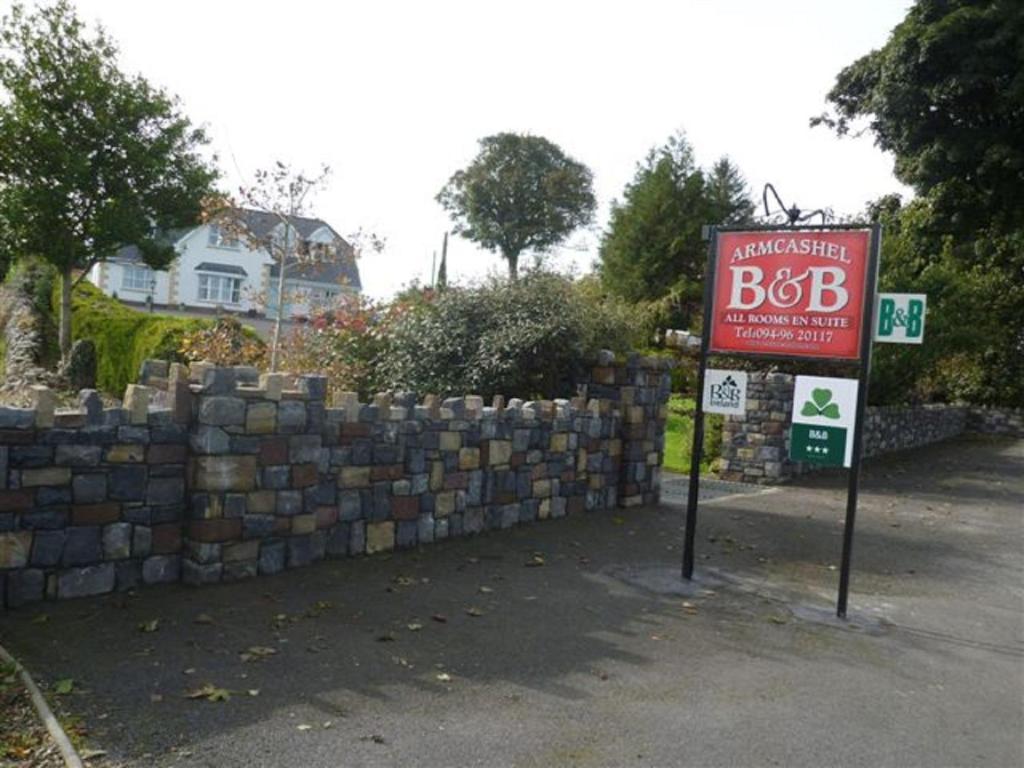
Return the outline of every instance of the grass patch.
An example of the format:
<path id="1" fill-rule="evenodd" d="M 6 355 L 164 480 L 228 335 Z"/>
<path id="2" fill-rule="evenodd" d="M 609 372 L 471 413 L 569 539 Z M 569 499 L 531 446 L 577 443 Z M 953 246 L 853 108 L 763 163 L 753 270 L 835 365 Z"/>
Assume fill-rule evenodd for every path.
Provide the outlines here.
<path id="1" fill-rule="evenodd" d="M 689 474 L 692 451 L 695 400 L 691 398 L 676 394 L 670 397 L 663 466 L 667 471 L 685 474 Z M 719 415 L 705 415 L 705 425 L 701 469 L 702 474 L 710 472 L 712 463 L 721 456 L 721 426 L 724 418 Z"/>

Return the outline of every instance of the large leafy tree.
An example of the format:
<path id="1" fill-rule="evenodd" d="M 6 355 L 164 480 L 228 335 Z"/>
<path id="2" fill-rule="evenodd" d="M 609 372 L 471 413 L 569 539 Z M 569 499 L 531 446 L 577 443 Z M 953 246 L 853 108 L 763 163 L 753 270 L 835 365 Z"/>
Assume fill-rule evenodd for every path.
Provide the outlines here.
<path id="1" fill-rule="evenodd" d="M 487 249 L 498 252 L 507 262 L 510 278 L 517 278 L 519 257 L 525 252 L 543 253 L 563 241 L 574 231 L 592 220 L 596 202 L 592 187 L 592 174 L 586 166 L 565 154 L 557 145 L 542 137 L 507 133 L 502 133 L 480 139 L 480 152 L 466 168 L 455 173 L 436 198 L 450 214 L 455 224 L 454 231 Z"/>
<path id="2" fill-rule="evenodd" d="M 896 177 L 930 199 L 935 216 L 949 233 L 971 236 L 984 229 L 1000 234 L 1024 230 L 1024 206 L 1020 205 L 1024 170 L 1024 6 L 1007 0 L 917 0 L 883 47 L 866 55 L 841 71 L 827 97 L 834 110 L 811 121 L 832 126 L 840 135 L 867 128 L 880 148 L 894 154 Z"/>
<path id="3" fill-rule="evenodd" d="M 651 150 L 637 168 L 634 178 L 625 188 L 622 200 L 613 202 L 609 224 L 601 242 L 598 265 L 603 285 L 611 292 L 631 301 L 671 299 L 675 307 L 668 322 L 689 323 L 700 302 L 708 247 L 702 236 L 702 226 L 710 224 L 735 224 L 751 221 L 753 206 L 747 186 L 739 170 L 726 158 L 722 158 L 707 172 L 697 166 L 692 147 L 682 133 L 669 137 L 666 143 Z"/>
<path id="4" fill-rule="evenodd" d="M 883 285 L 900 290 L 921 290 L 929 292 L 928 349 L 884 351 L 880 359 L 894 357 L 892 370 L 913 370 L 915 386 L 927 397 L 966 398 L 982 402 L 1024 404 L 1024 142 L 1024 11 L 1020 3 L 996 0 L 917 0 L 883 47 L 862 57 L 842 71 L 828 97 L 832 110 L 811 122 L 828 125 L 840 135 L 867 129 L 880 147 L 894 155 L 896 176 L 913 188 L 917 199 L 902 208 L 892 198 L 874 206 L 872 213 L 887 226 L 883 243 Z"/>
<path id="5" fill-rule="evenodd" d="M 173 244 L 162 235 L 171 229 L 196 222 L 204 199 L 216 178 L 216 172 L 200 153 L 208 139 L 180 113 L 176 100 L 141 77 L 125 75 L 118 67 L 116 46 L 101 29 L 90 34 L 67 1 L 63 0 L 30 13 L 16 4 L 0 25 L 0 84 L 4 97 L 0 105 L 0 232 L 10 253 L 38 255 L 55 266 L 61 275 L 60 349 L 66 357 L 71 342 L 71 295 L 76 269 L 85 271 L 129 243 L 137 245 L 149 266 L 164 268 L 174 257 Z"/>

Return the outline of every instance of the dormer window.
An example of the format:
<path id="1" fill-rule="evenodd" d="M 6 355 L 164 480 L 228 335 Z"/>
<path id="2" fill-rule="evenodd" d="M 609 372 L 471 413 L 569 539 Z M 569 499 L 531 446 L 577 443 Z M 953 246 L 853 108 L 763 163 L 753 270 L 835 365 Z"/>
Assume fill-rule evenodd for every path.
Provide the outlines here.
<path id="1" fill-rule="evenodd" d="M 209 229 L 208 244 L 212 247 L 234 249 L 238 249 L 239 245 L 238 238 L 217 225 L 210 225 Z"/>

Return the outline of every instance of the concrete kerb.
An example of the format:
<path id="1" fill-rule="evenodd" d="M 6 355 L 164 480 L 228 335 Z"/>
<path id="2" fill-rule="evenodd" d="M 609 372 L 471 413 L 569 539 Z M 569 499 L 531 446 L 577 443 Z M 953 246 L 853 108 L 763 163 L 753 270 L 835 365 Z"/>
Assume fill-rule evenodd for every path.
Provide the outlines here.
<path id="1" fill-rule="evenodd" d="M 56 744 L 67 768 L 83 768 L 83 762 L 60 723 L 50 708 L 41 691 L 25 667 L 0 644 L 0 659 L 5 663 L 14 667 L 29 694 L 38 715 Z"/>

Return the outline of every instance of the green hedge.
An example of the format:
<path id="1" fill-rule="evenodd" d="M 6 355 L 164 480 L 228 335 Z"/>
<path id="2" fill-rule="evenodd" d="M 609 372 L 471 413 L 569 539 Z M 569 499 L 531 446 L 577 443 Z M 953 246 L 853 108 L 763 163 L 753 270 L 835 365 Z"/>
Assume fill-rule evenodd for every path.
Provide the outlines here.
<path id="1" fill-rule="evenodd" d="M 137 311 L 106 295 L 93 285 L 83 282 L 76 287 L 73 297 L 72 340 L 83 338 L 91 339 L 97 347 L 97 386 L 113 397 L 122 397 L 127 384 L 135 382 L 142 362 L 151 358 L 184 362 L 179 351 L 183 334 L 212 326 L 212 320 L 178 317 Z M 54 292 L 54 317 L 59 313 L 59 285 Z"/>

